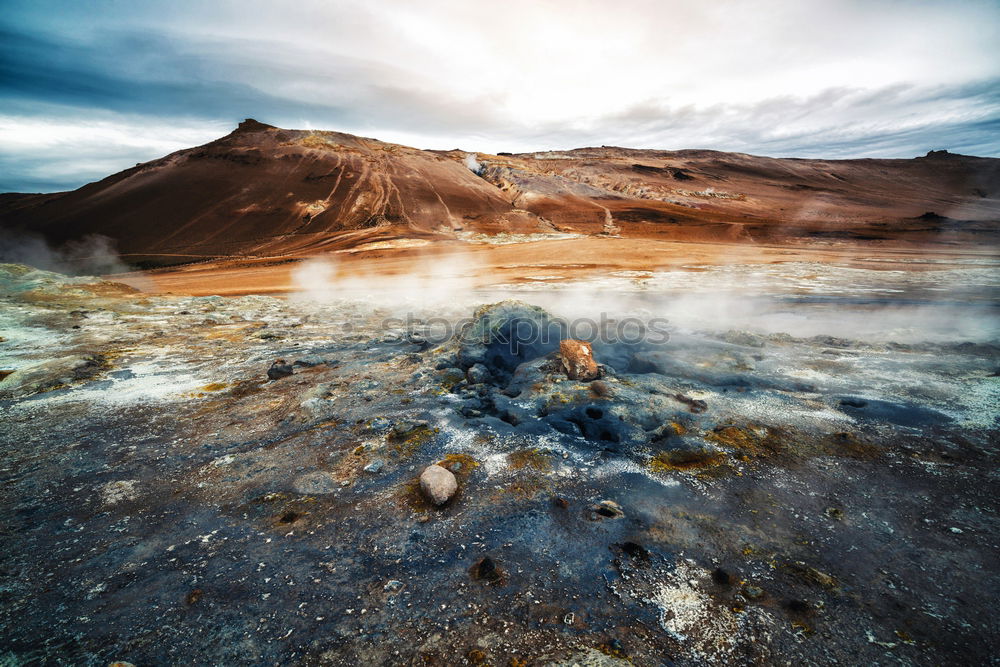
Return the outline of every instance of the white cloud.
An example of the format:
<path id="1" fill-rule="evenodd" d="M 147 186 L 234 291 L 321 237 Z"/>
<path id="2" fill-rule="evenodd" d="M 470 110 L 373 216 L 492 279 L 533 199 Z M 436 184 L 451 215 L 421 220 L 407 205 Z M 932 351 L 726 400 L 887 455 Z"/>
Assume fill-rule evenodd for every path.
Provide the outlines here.
<path id="1" fill-rule="evenodd" d="M 232 130 L 228 123 L 180 122 L 173 120 L 154 121 L 145 117 L 133 117 L 102 114 L 101 118 L 72 116 L 43 116 L 37 117 L 0 115 L 0 162 L 5 173 L 0 179 L 0 191 L 58 189 L 63 182 L 75 187 L 130 167 L 138 163 L 210 141 Z M 16 173 L 9 168 L 16 167 Z"/>
<path id="2" fill-rule="evenodd" d="M 24 109 L 0 131 L 0 159 L 16 168 L 16 157 L 53 156 L 92 165 L 115 163 L 114 151 L 142 160 L 220 135 L 245 115 L 278 125 L 336 129 L 424 147 L 515 151 L 603 144 L 669 148 L 700 147 L 813 156 L 827 144 L 832 154 L 907 156 L 920 148 L 957 147 L 982 154 L 1000 150 L 994 135 L 1000 109 L 996 95 L 982 89 L 1000 81 L 1000 4 L 990 0 L 899 2 L 888 0 L 761 1 L 756 2 L 508 0 L 500 5 L 447 0 L 358 2 L 307 0 L 292 5 L 254 0 L 210 2 L 71 4 L 11 0 L 7 19 L 27 34 L 41 35 L 74 56 L 46 90 L 44 66 L 29 58 L 24 61 L 28 91 L 19 97 L 91 108 L 44 118 Z M 123 118 L 101 116 L 108 109 L 118 111 Z"/>

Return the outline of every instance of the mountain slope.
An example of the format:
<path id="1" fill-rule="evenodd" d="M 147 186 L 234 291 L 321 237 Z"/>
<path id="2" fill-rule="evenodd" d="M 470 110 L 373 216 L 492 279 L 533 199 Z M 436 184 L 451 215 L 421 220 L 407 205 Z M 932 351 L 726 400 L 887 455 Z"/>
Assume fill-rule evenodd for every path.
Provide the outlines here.
<path id="1" fill-rule="evenodd" d="M 315 251 L 362 239 L 454 233 L 472 219 L 482 230 L 536 231 L 542 224 L 534 215 L 515 210 L 496 188 L 476 176 L 458 160 L 444 155 L 337 133 L 283 130 L 248 120 L 230 135 L 203 146 L 173 153 L 65 194 L 32 196 L 6 196 L 1 205 L 4 226 L 40 232 L 55 244 L 88 233 L 99 233 L 116 239 L 123 254 L 158 256 L 164 264 L 191 256 L 246 255 L 270 256 L 302 251 Z"/>
<path id="2" fill-rule="evenodd" d="M 406 238 L 456 238 L 471 233 L 573 233 L 661 239 L 792 244 L 842 242 L 970 244 L 995 243 L 1000 219 L 1000 159 L 959 156 L 940 151 L 912 160 L 811 160 L 770 158 L 711 151 L 655 151 L 607 147 L 515 155 L 478 155 L 471 171 L 462 151 L 426 151 L 335 132 L 286 130 L 247 120 L 229 135 L 205 145 L 168 155 L 67 193 L 0 195 L 0 227 L 37 232 L 56 244 L 95 232 L 112 238 L 130 259 L 169 265 L 206 257 L 288 257 L 353 247 L 370 241 Z"/>

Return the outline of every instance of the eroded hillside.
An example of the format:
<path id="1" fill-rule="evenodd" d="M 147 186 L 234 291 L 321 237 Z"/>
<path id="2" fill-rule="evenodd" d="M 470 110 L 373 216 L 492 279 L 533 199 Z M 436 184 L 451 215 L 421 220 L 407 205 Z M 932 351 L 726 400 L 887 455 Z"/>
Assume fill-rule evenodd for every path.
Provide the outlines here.
<path id="1" fill-rule="evenodd" d="M 935 152 L 914 160 L 854 160 L 838 161 L 779 159 L 709 151 L 652 151 L 609 147 L 514 155 L 468 154 L 462 151 L 426 151 L 335 132 L 285 130 L 248 120 L 224 138 L 154 160 L 67 193 L 36 195 L 11 194 L 0 196 L 0 226 L 10 231 L 39 233 L 55 246 L 92 233 L 110 237 L 132 264 L 166 265 L 219 257 L 276 258 L 310 255 L 372 243 L 413 239 L 461 239 L 471 235 L 567 233 L 666 240 L 804 245 L 849 244 L 972 246 L 995 242 L 1000 218 L 1000 160 Z"/>

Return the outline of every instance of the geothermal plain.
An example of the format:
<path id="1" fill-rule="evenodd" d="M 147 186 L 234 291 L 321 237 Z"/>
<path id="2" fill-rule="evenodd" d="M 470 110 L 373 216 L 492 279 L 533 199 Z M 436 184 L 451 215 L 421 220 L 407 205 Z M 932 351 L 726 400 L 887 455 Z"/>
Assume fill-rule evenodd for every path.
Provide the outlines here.
<path id="1" fill-rule="evenodd" d="M 248 121 L 226 138 L 147 163 L 69 193 L 0 196 L 10 263 L 0 265 L 0 494 L 5 507 L 0 649 L 6 664 L 410 664 L 417 665 L 988 664 L 997 655 L 998 442 L 1000 161 L 935 152 L 913 160 L 787 160 L 703 151 L 638 151 L 608 147 L 518 155 L 423 151 L 343 134 L 284 130 Z M 440 505 L 422 476 L 431 465 L 456 484 Z M 578 366 L 561 340 L 588 342 L 594 363 Z M 17 248 L 53 248 L 19 264 Z"/>

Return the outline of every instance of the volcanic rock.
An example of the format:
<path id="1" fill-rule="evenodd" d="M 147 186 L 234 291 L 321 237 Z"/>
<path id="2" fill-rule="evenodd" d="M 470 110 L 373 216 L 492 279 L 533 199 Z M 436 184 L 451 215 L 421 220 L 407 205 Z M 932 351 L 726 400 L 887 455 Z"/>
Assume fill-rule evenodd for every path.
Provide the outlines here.
<path id="1" fill-rule="evenodd" d="M 308 495 L 317 495 L 334 493 L 337 489 L 337 482 L 329 473 L 320 471 L 303 474 L 293 481 L 293 489 L 298 493 Z"/>
<path id="2" fill-rule="evenodd" d="M 101 355 L 85 354 L 61 357 L 45 361 L 0 375 L 0 379 L 3 383 L 0 389 L 0 399 L 22 397 L 68 385 L 91 377 L 100 371 L 105 359 Z"/>
<path id="3" fill-rule="evenodd" d="M 490 375 L 489 370 L 482 364 L 476 363 L 467 370 L 466 377 L 470 384 L 476 384 L 488 382 Z"/>
<path id="4" fill-rule="evenodd" d="M 288 364 L 282 359 L 278 359 L 273 362 L 267 373 L 268 378 L 273 381 L 293 375 L 293 366 Z"/>
<path id="5" fill-rule="evenodd" d="M 593 353 L 590 343 L 583 341 L 568 339 L 560 342 L 560 355 L 563 367 L 568 377 L 573 380 L 588 381 L 598 379 L 600 372 L 598 367 L 593 357 Z"/>
<path id="6" fill-rule="evenodd" d="M 545 310 L 516 300 L 507 300 L 482 307 L 474 313 L 474 321 L 460 332 L 457 360 L 460 367 L 467 370 L 478 364 L 482 365 L 497 383 L 505 384 L 519 364 L 547 355 L 556 349 L 556 342 L 562 338 L 562 328 L 559 322 L 551 318 Z"/>
<path id="7" fill-rule="evenodd" d="M 420 476 L 419 480 L 421 490 L 434 505 L 440 506 L 449 501 L 457 491 L 457 482 L 454 474 L 445 468 L 435 464 L 427 467 Z"/>
<path id="8" fill-rule="evenodd" d="M 589 510 L 593 513 L 593 519 L 606 518 L 612 518 L 612 519 L 624 517 L 624 512 L 622 508 L 617 502 L 605 499 L 595 504 L 590 506 Z"/>
<path id="9" fill-rule="evenodd" d="M 474 578 L 478 580 L 485 581 L 489 583 L 496 583 L 502 579 L 502 572 L 494 560 L 487 555 L 474 564 L 471 571 Z"/>

